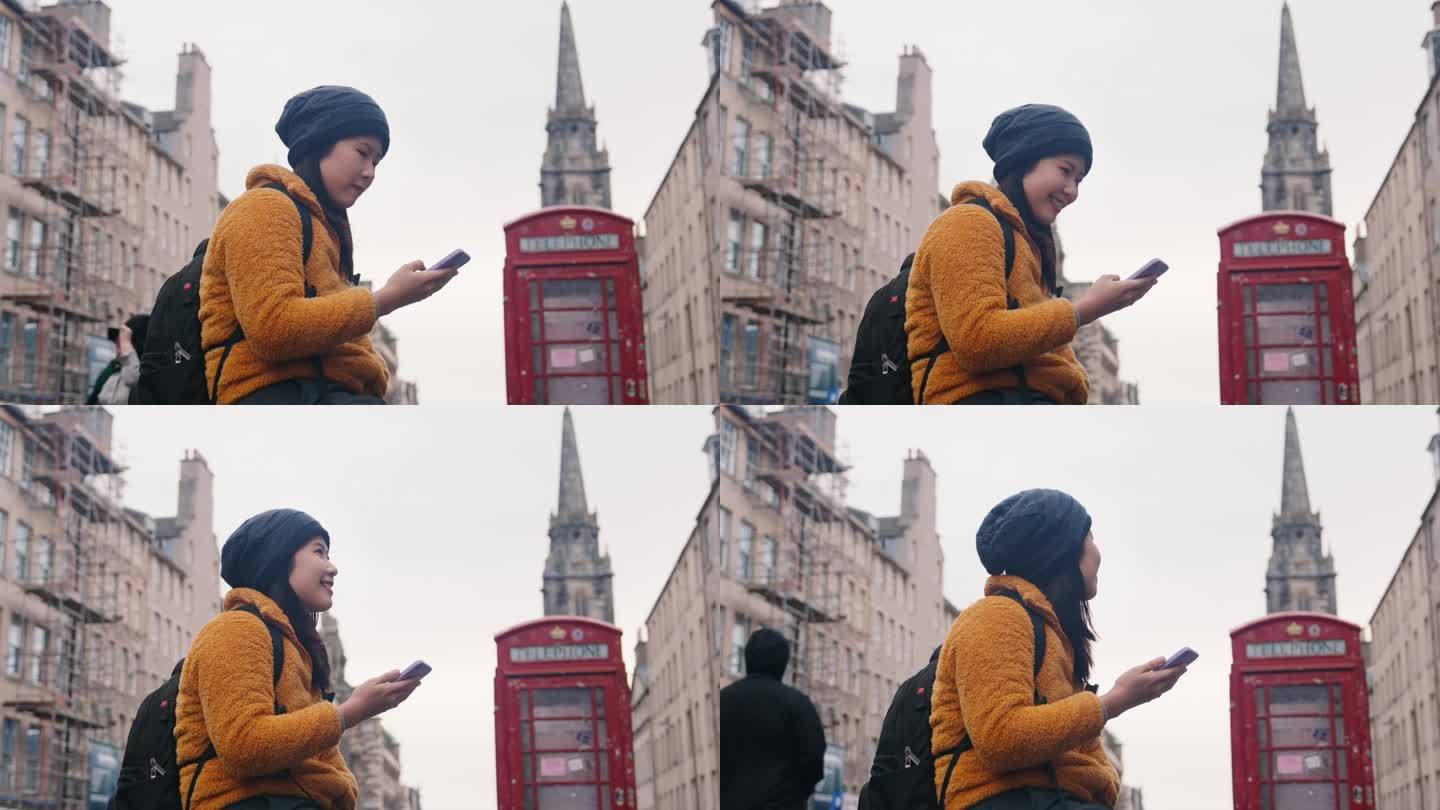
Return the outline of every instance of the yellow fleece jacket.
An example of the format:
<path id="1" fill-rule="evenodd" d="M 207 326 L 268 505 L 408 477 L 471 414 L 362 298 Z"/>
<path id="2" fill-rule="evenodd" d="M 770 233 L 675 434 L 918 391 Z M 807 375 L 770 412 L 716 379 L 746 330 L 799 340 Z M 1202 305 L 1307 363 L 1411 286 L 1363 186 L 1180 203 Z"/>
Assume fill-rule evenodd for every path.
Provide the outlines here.
<path id="1" fill-rule="evenodd" d="M 1089 392 L 1088 377 L 1070 345 L 1078 329 L 1075 306 L 1067 300 L 1054 298 L 1044 285 L 1041 260 L 1017 209 L 996 186 L 971 181 L 954 187 L 951 206 L 929 226 L 917 251 L 909 283 L 906 306 L 906 330 L 915 400 L 919 403 L 923 384 L 924 404 L 951 404 L 984 391 L 1017 387 L 1019 380 L 1013 368 L 1023 366 L 1028 387 L 1061 404 L 1086 404 Z M 1003 217 L 1014 227 L 1015 257 L 1007 291 L 1004 270 L 1004 238 L 997 217 Z M 952 349 L 937 359 L 926 381 L 927 356 L 944 335 Z M 995 213 L 967 202 L 986 199 Z M 1019 309 L 1008 310 L 1007 293 L 1019 303 Z"/>
<path id="2" fill-rule="evenodd" d="M 238 323 L 246 335 L 229 354 L 221 374 L 218 402 L 226 405 L 281 381 L 315 377 L 318 357 L 326 377 L 353 392 L 384 398 L 388 385 L 388 368 L 367 337 L 378 319 L 372 292 L 352 285 L 342 276 L 340 240 L 314 194 L 299 176 L 283 167 L 264 165 L 252 170 L 246 180 L 247 190 L 221 213 L 208 246 L 201 276 L 199 313 L 206 356 L 207 390 L 213 390 L 223 348 L 217 348 L 232 336 Z M 294 203 L 282 193 L 264 186 L 278 181 L 312 213 L 313 239 L 310 261 L 302 267 L 302 224 Z M 316 298 L 305 298 L 306 280 L 316 289 Z"/>
<path id="3" fill-rule="evenodd" d="M 253 589 L 232 589 L 224 598 L 226 611 L 208 622 L 194 641 L 183 666 L 176 706 L 176 760 L 182 764 L 198 759 L 212 742 L 218 756 L 205 764 L 195 788 L 192 810 L 218 810 L 245 799 L 258 796 L 309 796 L 326 810 L 354 810 L 359 790 L 338 749 L 342 731 L 340 711 L 313 688 L 311 660 L 283 612 L 273 600 Z M 251 604 L 284 633 L 284 659 L 280 682 L 274 686 L 270 632 L 251 614 L 232 609 L 241 604 Z M 180 784 L 182 799 L 189 793 L 198 766 L 181 767 Z M 275 715 L 276 698 L 287 712 Z"/>
<path id="4" fill-rule="evenodd" d="M 1118 797 L 1119 775 L 1106 757 L 1100 740 L 1105 718 L 1099 697 L 1073 682 L 1074 654 L 1051 606 L 1037 586 L 1017 577 L 999 576 L 988 579 L 984 597 L 963 611 L 952 625 L 938 662 L 931 707 L 932 752 L 955 748 L 968 731 L 975 748 L 958 756 L 943 805 L 946 810 L 961 810 L 998 794 L 1025 787 L 1056 789 L 1049 766 L 1054 763 L 1060 789 L 1086 801 L 1113 807 Z M 1025 609 L 1007 597 L 994 595 L 1003 587 L 1014 591 L 1045 617 L 1046 653 L 1039 676 L 1033 676 L 1034 637 L 1030 618 Z M 935 789 L 940 791 L 951 758 L 937 759 Z M 1034 692 L 1037 685 L 1047 704 L 1035 705 Z"/>

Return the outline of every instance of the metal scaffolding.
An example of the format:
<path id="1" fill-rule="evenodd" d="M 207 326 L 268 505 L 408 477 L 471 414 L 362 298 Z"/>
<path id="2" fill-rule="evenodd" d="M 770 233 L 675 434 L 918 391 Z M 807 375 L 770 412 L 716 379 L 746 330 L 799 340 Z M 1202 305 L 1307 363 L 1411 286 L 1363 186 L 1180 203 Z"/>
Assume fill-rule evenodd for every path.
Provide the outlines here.
<path id="1" fill-rule="evenodd" d="M 129 637 L 101 627 L 122 621 L 119 581 L 135 572 L 122 550 L 123 511 L 104 489 L 118 485 L 119 468 L 84 432 L 68 425 L 47 421 L 32 425 L 37 438 L 23 463 L 22 490 L 35 506 L 55 513 L 61 533 L 56 542 L 42 535 L 30 538 L 32 552 L 17 576 L 27 596 L 26 616 L 32 623 L 29 645 L 22 643 L 17 657 L 13 637 L 6 667 L 24 662 L 13 698 L 3 706 L 31 720 L 25 734 L 31 760 L 9 791 L 0 790 L 0 802 L 9 807 L 84 810 L 89 802 L 90 741 L 121 723 L 114 708 L 131 700 L 124 694 L 133 690 L 142 640 L 138 632 Z M 138 657 L 128 666 L 114 654 L 117 635 Z M 40 741 L 48 737 L 48 751 Z"/>
<path id="2" fill-rule="evenodd" d="M 7 222 L 2 260 L 9 272 L 0 274 L 0 297 L 36 317 L 22 327 L 23 361 L 15 375 L 0 381 L 0 395 L 10 402 L 77 403 L 83 400 L 88 377 L 87 326 L 118 320 L 132 285 L 142 233 L 141 225 L 117 216 L 131 188 L 119 179 L 145 177 L 144 143 L 123 143 L 132 114 L 118 100 L 121 62 L 89 27 L 82 8 L 61 4 L 23 16 L 21 27 L 21 69 L 18 83 L 32 110 L 43 111 L 45 120 L 24 121 L 17 116 L 5 136 L 7 170 L 36 195 L 21 201 L 31 225 L 25 234 L 13 216 Z"/>
<path id="3" fill-rule="evenodd" d="M 733 132 L 728 146 L 745 160 L 724 160 L 724 172 L 747 192 L 743 208 L 756 214 L 749 233 L 726 232 L 721 244 L 722 304 L 739 310 L 747 321 L 731 339 L 740 349 L 731 353 L 730 368 L 721 368 L 722 402 L 800 404 L 806 402 L 810 371 L 807 345 L 813 337 L 843 344 L 849 340 L 835 319 L 834 296 L 846 273 L 856 273 L 864 232 L 857 201 L 865 168 L 863 142 L 848 143 L 849 127 L 863 128 L 839 101 L 842 62 L 812 36 L 799 16 L 783 13 L 792 3 L 763 11 L 752 2 L 740 34 L 743 65 L 740 80 L 753 120 L 751 130 Z"/>

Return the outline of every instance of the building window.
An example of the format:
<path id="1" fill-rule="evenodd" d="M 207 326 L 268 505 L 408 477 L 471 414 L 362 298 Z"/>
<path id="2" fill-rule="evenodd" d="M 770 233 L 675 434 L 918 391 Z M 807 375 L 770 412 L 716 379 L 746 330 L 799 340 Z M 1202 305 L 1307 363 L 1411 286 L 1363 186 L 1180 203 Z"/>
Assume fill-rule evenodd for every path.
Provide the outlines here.
<path id="1" fill-rule="evenodd" d="M 775 538 L 767 536 L 762 540 L 760 564 L 760 576 L 763 582 L 769 583 L 774 582 L 777 550 L 777 544 Z"/>
<path id="2" fill-rule="evenodd" d="M 719 507 L 718 532 L 717 565 L 718 570 L 723 574 L 727 569 L 728 534 L 731 513 L 725 507 Z"/>
<path id="3" fill-rule="evenodd" d="M 8 16 L 0 15 L 0 70 L 7 72 L 11 71 L 12 41 L 14 26 L 12 19 Z"/>
<path id="4" fill-rule="evenodd" d="M 730 657 L 730 673 L 738 676 L 745 674 L 744 650 L 750 634 L 749 620 L 743 616 L 737 613 L 734 618 L 734 622 L 732 630 L 732 641 Z"/>
<path id="5" fill-rule="evenodd" d="M 750 321 L 745 324 L 744 339 L 744 384 L 753 388 L 758 384 L 759 370 L 760 324 L 755 321 Z"/>
<path id="6" fill-rule="evenodd" d="M 29 577 L 30 565 L 30 547 L 31 529 L 25 522 L 17 522 L 15 536 L 15 559 L 16 579 L 21 582 L 27 581 Z"/>
<path id="7" fill-rule="evenodd" d="M 733 477 L 736 469 L 736 449 L 739 442 L 738 435 L 738 430 L 735 424 L 725 419 L 721 424 L 720 435 L 720 456 L 719 461 L 721 470 L 726 474 Z"/>
<path id="8" fill-rule="evenodd" d="M 43 536 L 38 539 L 36 558 L 37 575 L 36 580 L 43 583 L 49 583 L 53 559 L 53 542 L 48 538 Z"/>
<path id="9" fill-rule="evenodd" d="M 749 176 L 749 148 L 750 124 L 746 119 L 737 117 L 735 123 L 735 129 L 733 137 L 733 172 L 738 177 L 745 178 Z"/>
<path id="10" fill-rule="evenodd" d="M 9 626 L 7 638 L 6 674 L 14 679 L 20 676 L 23 651 L 23 644 L 25 628 L 23 619 L 12 613 Z"/>
<path id="11" fill-rule="evenodd" d="M 742 245 L 742 238 L 744 219 L 739 212 L 731 211 L 728 224 L 725 263 L 725 270 L 730 273 L 738 273 L 740 268 L 740 256 Z"/>
<path id="12" fill-rule="evenodd" d="M 26 766 L 25 789 L 29 794 L 37 791 L 39 787 L 39 772 L 41 748 L 41 728 L 37 725 L 30 725 L 26 731 Z"/>
<path id="13" fill-rule="evenodd" d="M 39 324 L 36 320 L 27 320 L 24 324 L 22 330 L 23 371 L 22 382 L 29 387 L 36 385 L 38 380 Z"/>
<path id="14" fill-rule="evenodd" d="M 762 269 L 762 260 L 767 238 L 767 226 L 759 222 L 751 222 L 750 253 L 748 259 L 748 275 L 755 280 L 760 280 Z"/>
<path id="15" fill-rule="evenodd" d="M 36 135 L 36 155 L 37 159 L 35 170 L 36 175 L 42 177 L 48 176 L 51 144 L 51 136 L 49 132 L 39 131 Z"/>
<path id="16" fill-rule="evenodd" d="M 47 225 L 39 219 L 30 219 L 30 240 L 27 272 L 33 278 L 39 278 L 44 271 L 43 255 L 46 243 L 47 233 Z"/>
<path id="17" fill-rule="evenodd" d="M 739 81 L 741 85 L 746 87 L 750 86 L 752 76 L 754 57 L 754 42 L 752 37 L 747 34 L 742 34 L 742 56 Z"/>
<path id="18" fill-rule="evenodd" d="M 7 718 L 3 719 L 3 731 L 0 731 L 0 789 L 9 790 L 13 789 L 18 725 L 14 719 Z"/>
<path id="19" fill-rule="evenodd" d="M 23 213 L 17 209 L 10 208 L 6 227 L 5 270 L 14 273 L 18 273 L 20 269 L 20 257 L 23 227 Z"/>
<path id="20" fill-rule="evenodd" d="M 736 319 L 733 314 L 723 314 L 722 318 L 719 353 L 719 384 L 722 391 L 729 388 L 731 381 L 731 366 Z"/>
<path id="21" fill-rule="evenodd" d="M 712 605 L 712 628 L 711 632 L 712 652 L 718 654 L 723 651 L 724 637 L 724 631 L 726 624 L 726 609 L 720 605 Z"/>
<path id="22" fill-rule="evenodd" d="M 741 521 L 737 542 L 737 567 L 736 576 L 743 581 L 749 581 L 753 575 L 752 559 L 753 555 L 753 543 L 755 531 L 754 526 L 746 521 Z"/>
<path id="23" fill-rule="evenodd" d="M 46 683 L 48 674 L 45 665 L 48 649 L 49 633 L 45 627 L 33 626 L 31 630 L 31 665 L 30 679 L 32 683 L 42 685 Z"/>
<path id="24" fill-rule="evenodd" d="M 27 170 L 27 160 L 29 125 L 29 121 L 22 116 L 15 116 L 11 163 L 12 175 L 23 176 Z"/>
<path id="25" fill-rule="evenodd" d="M 767 134 L 763 134 L 758 137 L 756 154 L 758 171 L 757 175 L 759 179 L 770 179 L 772 169 L 773 137 Z M 769 86 L 761 83 L 761 86 Z"/>

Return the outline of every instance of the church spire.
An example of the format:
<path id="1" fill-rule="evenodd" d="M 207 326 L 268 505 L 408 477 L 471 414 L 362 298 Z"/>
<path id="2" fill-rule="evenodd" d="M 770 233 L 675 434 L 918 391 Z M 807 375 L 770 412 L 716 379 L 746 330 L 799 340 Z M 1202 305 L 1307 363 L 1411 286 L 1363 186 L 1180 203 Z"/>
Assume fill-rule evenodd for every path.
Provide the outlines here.
<path id="1" fill-rule="evenodd" d="M 588 522 L 590 515 L 587 504 L 573 421 L 569 407 L 564 409 L 562 436 L 561 461 L 557 518 L 562 521 Z"/>
<path id="2" fill-rule="evenodd" d="M 585 114 L 586 106 L 575 35 L 568 2 L 562 2 L 555 111 L 576 114 Z"/>
<path id="3" fill-rule="evenodd" d="M 1300 445 L 1296 420 L 1293 408 L 1288 408 L 1286 426 L 1282 491 L 1281 516 L 1292 517 L 1308 520 L 1312 514 Z"/>
<path id="4" fill-rule="evenodd" d="M 1292 15 L 1287 1 L 1282 10 L 1281 39 L 1276 112 L 1282 115 L 1297 114 L 1302 117 L 1308 112 Z"/>
<path id="5" fill-rule="evenodd" d="M 571 205 L 611 209 L 610 167 L 607 150 L 598 146 L 596 110 L 587 105 L 581 74 L 574 27 L 568 2 L 562 2 L 555 101 L 547 116 L 547 147 L 541 162 L 541 207 Z"/>

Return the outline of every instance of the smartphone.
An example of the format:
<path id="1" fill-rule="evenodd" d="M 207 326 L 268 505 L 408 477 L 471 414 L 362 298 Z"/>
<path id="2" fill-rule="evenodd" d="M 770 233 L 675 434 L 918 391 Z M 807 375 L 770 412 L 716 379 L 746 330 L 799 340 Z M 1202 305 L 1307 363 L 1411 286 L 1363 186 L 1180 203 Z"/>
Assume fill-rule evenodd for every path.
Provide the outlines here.
<path id="1" fill-rule="evenodd" d="M 402 681 L 407 680 L 417 680 L 422 679 L 432 671 L 431 667 L 423 661 L 417 660 L 403 670 L 397 679 Z"/>
<path id="2" fill-rule="evenodd" d="M 432 271 L 435 270 L 458 269 L 470 261 L 470 257 L 468 253 L 458 248 L 434 265 L 427 269 Z"/>
<path id="3" fill-rule="evenodd" d="M 1140 280 L 1159 277 L 1169 270 L 1169 265 L 1160 259 L 1154 259 L 1148 263 L 1140 270 L 1131 276 L 1129 280 Z"/>
<path id="4" fill-rule="evenodd" d="M 1184 647 L 1171 656 L 1159 669 L 1169 669 L 1179 667 L 1187 667 L 1198 658 L 1198 653 L 1189 647 Z"/>

